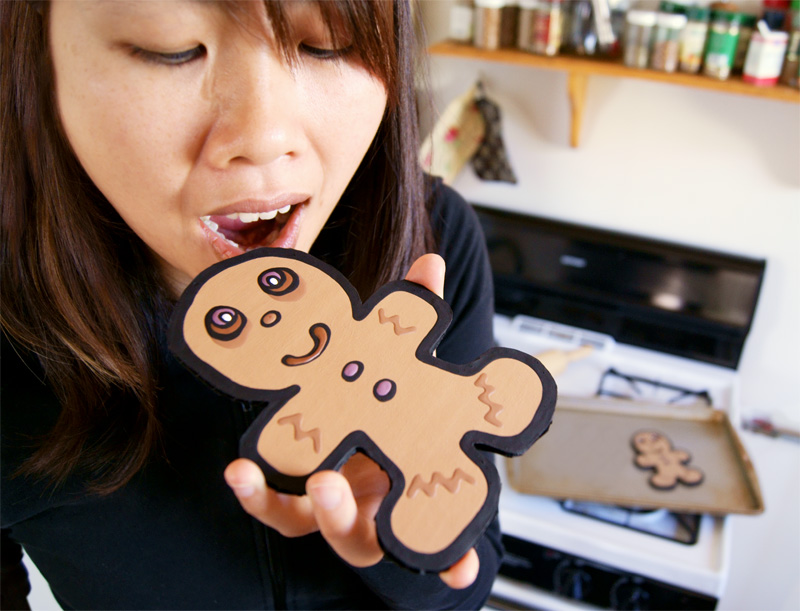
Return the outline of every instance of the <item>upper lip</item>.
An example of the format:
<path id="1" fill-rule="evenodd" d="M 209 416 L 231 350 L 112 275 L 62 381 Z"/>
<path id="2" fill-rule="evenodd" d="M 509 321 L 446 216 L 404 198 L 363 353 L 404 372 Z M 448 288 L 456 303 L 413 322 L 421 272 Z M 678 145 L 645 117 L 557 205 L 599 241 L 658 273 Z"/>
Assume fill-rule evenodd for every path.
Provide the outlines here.
<path id="1" fill-rule="evenodd" d="M 266 198 L 251 198 L 239 200 L 231 204 L 226 205 L 211 212 L 208 216 L 223 216 L 235 213 L 253 213 L 270 212 L 274 210 L 278 210 L 286 206 L 291 206 L 305 202 L 310 198 L 310 194 L 300 193 L 284 193 L 274 197 Z"/>

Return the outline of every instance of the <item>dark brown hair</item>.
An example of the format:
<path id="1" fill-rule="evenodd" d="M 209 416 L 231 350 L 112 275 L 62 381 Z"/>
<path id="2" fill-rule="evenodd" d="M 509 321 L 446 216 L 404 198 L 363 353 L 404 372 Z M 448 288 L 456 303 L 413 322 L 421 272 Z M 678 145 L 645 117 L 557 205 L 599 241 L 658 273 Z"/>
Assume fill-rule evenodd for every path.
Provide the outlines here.
<path id="1" fill-rule="evenodd" d="M 62 408 L 59 420 L 25 465 L 23 471 L 59 483 L 76 470 L 87 475 L 90 490 L 108 493 L 125 484 L 160 446 L 157 392 L 163 330 L 171 307 L 165 283 L 150 251 L 126 225 L 84 172 L 64 135 L 56 109 L 47 33 L 48 7 L 44 2 L 0 2 L 0 103 L 2 174 L 0 279 L 2 290 L 0 317 L 3 331 L 39 358 L 48 384 L 58 395 Z M 344 0 L 318 3 L 333 36 L 352 35 L 359 60 L 386 85 L 389 99 L 384 119 L 374 140 L 329 223 L 349 239 L 335 261 L 364 297 L 385 282 L 402 277 L 412 261 L 432 246 L 422 175 L 416 161 L 417 121 L 415 106 L 415 30 L 408 0 Z M 287 61 L 292 61 L 290 25 L 279 2 L 267 1 L 266 10 Z M 2 406 L 6 409 L 23 409 L 28 406 Z"/>

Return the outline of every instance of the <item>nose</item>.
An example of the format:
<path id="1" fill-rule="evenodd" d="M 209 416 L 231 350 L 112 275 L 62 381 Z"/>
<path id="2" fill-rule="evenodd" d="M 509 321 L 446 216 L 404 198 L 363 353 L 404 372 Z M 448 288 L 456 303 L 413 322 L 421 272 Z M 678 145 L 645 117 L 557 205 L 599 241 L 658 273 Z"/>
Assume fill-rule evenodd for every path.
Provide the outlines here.
<path id="1" fill-rule="evenodd" d="M 221 58 L 210 87 L 213 104 L 213 119 L 203 145 L 203 154 L 210 165 L 219 169 L 225 169 L 235 164 L 264 165 L 286 156 L 297 156 L 302 150 L 302 130 L 297 82 L 285 62 L 270 47 L 253 45 L 233 50 L 228 58 Z"/>

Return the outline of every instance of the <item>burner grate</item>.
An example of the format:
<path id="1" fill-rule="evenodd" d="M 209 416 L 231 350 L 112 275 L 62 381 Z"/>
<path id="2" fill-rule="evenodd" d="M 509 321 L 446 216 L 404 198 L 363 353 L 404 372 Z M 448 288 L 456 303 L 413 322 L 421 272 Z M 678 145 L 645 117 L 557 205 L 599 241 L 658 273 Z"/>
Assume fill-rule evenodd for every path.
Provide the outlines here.
<path id="1" fill-rule="evenodd" d="M 712 406 L 712 401 L 708 390 L 698 390 L 686 388 L 661 381 L 624 373 L 622 373 L 611 367 L 605 371 L 600 380 L 597 395 L 616 398 L 649 400 L 665 404 L 683 405 L 699 402 Z"/>
<path id="2" fill-rule="evenodd" d="M 665 509 L 646 510 L 595 503 L 568 500 L 564 500 L 559 503 L 564 510 L 618 526 L 687 545 L 693 545 L 697 543 L 700 526 L 700 515 L 671 512 Z"/>
<path id="3" fill-rule="evenodd" d="M 700 515 L 685 513 L 671 512 L 666 509 L 644 510 L 633 508 L 570 500 L 560 501 L 561 509 L 625 528 L 688 545 L 694 545 L 697 541 L 700 528 Z M 679 405 L 702 403 L 710 407 L 713 403 L 707 390 L 690 389 L 661 381 L 620 372 L 612 367 L 604 372 L 598 386 L 597 395 L 622 399 L 647 400 L 662 404 Z"/>

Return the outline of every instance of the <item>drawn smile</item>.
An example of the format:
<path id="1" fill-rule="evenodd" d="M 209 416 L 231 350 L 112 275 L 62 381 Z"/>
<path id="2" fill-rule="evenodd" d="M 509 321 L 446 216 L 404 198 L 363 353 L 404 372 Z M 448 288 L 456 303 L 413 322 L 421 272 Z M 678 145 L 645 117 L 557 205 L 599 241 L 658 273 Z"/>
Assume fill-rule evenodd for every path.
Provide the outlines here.
<path id="1" fill-rule="evenodd" d="M 309 333 L 313 341 L 313 346 L 311 350 L 304 355 L 298 356 L 286 355 L 280 360 L 284 365 L 291 366 L 298 366 L 307 364 L 318 358 L 324 351 L 327 347 L 331 336 L 331 331 L 329 327 L 323 323 L 316 323 L 309 328 Z"/>

